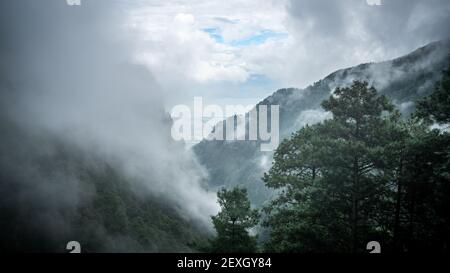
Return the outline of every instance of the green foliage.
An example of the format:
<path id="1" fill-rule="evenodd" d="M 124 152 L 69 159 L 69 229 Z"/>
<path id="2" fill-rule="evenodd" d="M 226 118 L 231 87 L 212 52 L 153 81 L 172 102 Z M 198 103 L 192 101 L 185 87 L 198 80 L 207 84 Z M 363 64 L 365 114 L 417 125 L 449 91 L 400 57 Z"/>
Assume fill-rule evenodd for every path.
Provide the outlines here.
<path id="1" fill-rule="evenodd" d="M 207 235 L 190 222 L 181 218 L 179 214 L 165 200 L 149 195 L 144 196 L 139 194 L 139 186 L 128 181 L 112 168 L 107 166 L 99 169 L 93 169 L 89 166 L 78 169 L 78 173 L 83 174 L 82 182 L 85 187 L 94 187 L 94 192 L 91 201 L 80 207 L 72 222 L 73 231 L 72 237 L 78 239 L 83 246 L 83 252 L 121 252 L 125 251 L 142 252 L 166 252 L 181 251 L 188 252 L 192 251 L 190 243 Z"/>
<path id="2" fill-rule="evenodd" d="M 429 123 L 433 123 L 446 124 L 450 123 L 450 67 L 445 70 L 441 81 L 437 83 L 432 94 L 424 98 L 418 102 L 417 107 L 417 111 L 416 116 L 422 118 Z"/>
<path id="3" fill-rule="evenodd" d="M 249 235 L 248 230 L 256 225 L 258 222 L 259 215 L 257 210 L 252 209 L 247 196 L 247 190 L 242 188 L 236 187 L 230 190 L 222 189 L 217 194 L 219 203 L 221 210 L 216 216 L 212 216 L 212 220 L 217 233 L 217 237 L 211 243 L 210 251 L 215 252 L 238 253 L 247 252 L 255 252 L 257 246 L 256 241 L 256 237 Z"/>
<path id="4" fill-rule="evenodd" d="M 430 93 L 430 87 L 440 80 L 441 72 L 449 63 L 449 58 L 441 58 L 450 52 L 450 44 L 444 41 L 429 44 L 405 56 L 389 61 L 365 64 L 338 70 L 306 88 L 298 89 L 280 89 L 260 103 L 268 105 L 280 105 L 280 140 L 290 137 L 292 133 L 300 129 L 307 123 L 312 124 L 319 119 L 310 119 L 307 113 L 318 109 L 322 101 L 328 98 L 334 87 L 345 85 L 354 79 L 357 80 L 370 82 L 378 91 L 400 106 L 401 113 L 406 116 L 415 110 L 414 102 Z M 268 169 L 260 164 L 261 158 L 265 156 L 269 158 L 273 155 L 260 151 L 260 143 L 253 141 L 203 141 L 192 147 L 199 161 L 209 171 L 208 184 L 215 188 L 222 185 L 228 188 L 239 185 L 247 187 L 250 200 L 256 207 L 260 207 L 268 200 L 274 196 L 274 191 L 264 185 L 260 178 Z"/>
<path id="5" fill-rule="evenodd" d="M 395 249 L 401 251 L 418 251 L 447 252 L 450 241 L 450 216 L 449 212 L 450 204 L 450 134 L 436 130 L 429 130 L 421 126 L 416 126 L 410 132 L 410 137 L 407 142 L 402 164 L 403 171 L 399 175 L 401 180 L 400 199 L 397 238 L 395 238 Z"/>
<path id="6" fill-rule="evenodd" d="M 67 141 L 51 135 L 29 134 L 0 114 L 0 124 L 6 133 L 0 136 L 0 161 L 1 177 L 0 190 L 5 198 L 0 198 L 0 224 L 2 231 L 0 238 L 0 251 L 13 252 L 65 252 L 67 242 L 74 240 L 79 241 L 83 252 L 192 252 L 191 242 L 204 238 L 208 239 L 212 235 L 187 217 L 183 217 L 171 201 L 150 193 L 142 181 L 123 174 L 121 166 L 107 158 L 85 150 Z"/>
<path id="7" fill-rule="evenodd" d="M 333 113 L 333 119 L 311 126 L 306 126 L 281 143 L 274 156 L 274 165 L 262 178 L 268 187 L 278 190 L 280 194 L 264 209 L 267 214 L 264 224 L 270 228 L 271 236 L 264 246 L 267 252 L 363 252 L 367 242 L 374 240 L 380 241 L 386 250 L 413 250 L 415 245 L 426 246 L 435 250 L 444 249 L 449 240 L 432 243 L 432 239 L 448 238 L 448 216 L 443 208 L 449 203 L 448 187 L 449 134 L 429 130 L 415 121 L 404 122 L 389 101 L 366 83 L 356 81 L 349 87 L 336 89 L 333 95 L 322 103 L 324 109 Z M 433 229 L 432 235 L 424 236 L 428 229 Z"/>

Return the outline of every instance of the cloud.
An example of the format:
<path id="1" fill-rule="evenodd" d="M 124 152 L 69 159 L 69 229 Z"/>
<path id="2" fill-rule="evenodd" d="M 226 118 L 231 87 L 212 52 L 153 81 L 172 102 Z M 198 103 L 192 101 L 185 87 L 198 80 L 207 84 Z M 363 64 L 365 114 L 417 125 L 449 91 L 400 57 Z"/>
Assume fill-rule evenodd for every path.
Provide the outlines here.
<path id="1" fill-rule="evenodd" d="M 365 62 L 380 61 L 400 56 L 435 40 L 444 39 L 449 35 L 448 28 L 450 17 L 450 3 L 446 1 L 434 0 L 430 1 L 416 0 L 388 0 L 382 1 L 382 5 L 368 5 L 365 0 L 334 1 L 318 0 L 320 1 L 300 0 L 291 2 L 288 6 L 288 29 L 295 38 L 293 45 L 296 49 L 291 56 L 291 63 L 286 63 L 286 71 L 297 71 L 297 82 L 293 76 L 289 80 L 302 86 L 319 79 L 335 70 L 359 64 Z"/>
<path id="2" fill-rule="evenodd" d="M 208 1 L 181 1 L 173 2 L 142 0 L 130 10 L 129 23 L 134 29 L 141 30 L 141 38 L 146 41 L 140 48 L 140 54 L 137 58 L 150 67 L 157 75 L 157 81 L 170 90 L 183 88 L 188 95 L 198 94 L 200 90 L 210 90 L 201 94 L 212 97 L 218 89 L 229 88 L 228 96 L 239 97 L 246 93 L 241 91 L 243 85 L 248 84 L 253 74 L 261 75 L 271 81 L 267 86 L 287 87 L 291 86 L 304 87 L 336 70 L 365 62 L 380 61 L 400 56 L 428 43 L 448 36 L 450 2 L 443 0 L 383 0 L 381 5 L 369 5 L 366 0 L 331 1 L 327 0 L 274 0 L 225 1 L 214 0 Z M 274 91 L 251 85 L 252 93 L 245 96 L 263 97 Z M 173 23 L 179 16 L 189 18 L 178 25 Z M 228 83 L 236 83 L 235 87 L 230 89 Z"/>
<path id="3" fill-rule="evenodd" d="M 201 94 L 207 97 L 222 96 L 226 93 L 228 97 L 242 97 L 243 90 L 251 89 L 253 93 L 247 93 L 247 97 L 260 98 L 264 96 L 257 93 L 261 90 L 259 85 L 252 85 L 253 75 L 258 74 L 258 65 L 253 63 L 245 55 L 243 48 L 251 48 L 271 41 L 284 39 L 287 34 L 280 18 L 285 14 L 284 7 L 280 5 L 281 1 L 260 1 L 252 0 L 243 2 L 234 0 L 230 1 L 177 1 L 177 2 L 155 1 L 142 1 L 129 9 L 129 17 L 128 26 L 139 33 L 141 42 L 136 59 L 151 69 L 154 73 L 156 80 L 168 91 L 183 89 L 186 96 L 185 101 L 191 101 L 193 96 Z M 263 89 L 264 95 L 274 90 Z M 272 80 L 271 76 L 266 78 Z"/>
<path id="4" fill-rule="evenodd" d="M 337 69 L 365 62 L 383 60 L 402 55 L 424 44 L 448 36 L 450 2 L 443 0 L 384 0 L 382 5 L 368 5 L 365 0 L 332 1 L 316 0 L 251 0 L 207 1 L 193 0 L 165 1 L 147 0 L 83 1 L 80 7 L 68 7 L 63 0 L 23 1 L 0 1 L 0 56 L 1 104 L 2 122 L 11 123 L 30 135 L 73 143 L 83 151 L 108 159 L 124 173 L 145 185 L 149 193 L 159 195 L 192 217 L 208 223 L 210 215 L 217 210 L 214 194 L 203 190 L 201 184 L 206 175 L 190 153 L 170 140 L 170 121 L 166 115 L 164 106 L 182 98 L 191 103 L 194 93 L 236 101 L 252 97 L 255 103 L 278 87 L 295 86 L 304 87 Z M 61 207 L 73 208 L 83 201 L 76 178 L 61 170 L 49 179 L 36 167 L 35 162 L 39 155 L 52 152 L 50 148 L 44 145 L 36 150 L 5 150 L 3 166 L 16 170 L 10 163 L 20 163 L 26 170 L 17 177 L 29 191 L 23 191 L 22 199 L 36 192 L 34 200 L 24 203 L 24 207 L 39 204 L 39 208 Z M 326 113 L 314 110 L 303 111 L 296 123 L 300 126 L 327 118 Z M 61 220 L 56 210 L 41 216 Z M 3 148 L 15 137 L 4 134 Z M 59 224 L 51 227 L 58 231 Z"/>
<path id="5" fill-rule="evenodd" d="M 297 119 L 294 121 L 292 126 L 285 131 L 287 132 L 291 132 L 296 131 L 303 127 L 307 125 L 313 125 L 320 122 L 324 121 L 324 120 L 332 118 L 332 114 L 329 112 L 327 112 L 322 109 L 309 109 L 301 112 Z"/>
<path id="6" fill-rule="evenodd" d="M 183 146 L 173 142 L 170 136 L 171 122 L 164 108 L 165 100 L 176 93 L 164 93 L 148 69 L 133 62 L 136 45 L 136 36 L 125 28 L 125 15 L 117 4 L 109 1 L 85 1 L 78 7 L 67 6 L 64 1 L 23 1 L 2 1 L 0 5 L 0 34 L 2 38 L 0 70 L 0 121 L 8 130 L 9 134 L 2 134 L 0 144 L 2 177 L 1 182 L 2 202 L 29 217 L 30 222 L 42 223 L 41 228 L 51 235 L 56 230 L 63 232 L 65 208 L 75 209 L 81 203 L 86 201 L 84 191 L 80 189 L 77 174 L 53 157 L 58 144 L 74 147 L 88 158 L 99 158 L 114 167 L 116 171 L 143 188 L 139 195 L 152 196 L 167 201 L 183 215 L 207 226 L 211 225 L 209 216 L 217 212 L 215 193 L 206 191 L 202 186 L 206 174 L 193 157 Z M 50 158 L 52 169 L 43 170 L 39 161 L 43 157 Z M 193 20 L 188 16 L 180 16 L 175 23 L 184 24 Z"/>
<path id="7" fill-rule="evenodd" d="M 201 30 L 193 14 L 179 13 L 174 16 L 172 21 L 163 26 L 163 31 L 142 37 L 143 43 L 140 51 L 137 55 L 136 59 L 153 71 L 162 84 L 167 87 L 171 87 L 172 77 L 177 77 L 179 82 L 186 82 L 203 83 L 211 81 L 220 81 L 243 82 L 248 78 L 248 73 L 233 53 L 231 48 L 223 44 L 217 42 L 207 33 Z M 144 31 L 143 35 L 148 34 Z"/>

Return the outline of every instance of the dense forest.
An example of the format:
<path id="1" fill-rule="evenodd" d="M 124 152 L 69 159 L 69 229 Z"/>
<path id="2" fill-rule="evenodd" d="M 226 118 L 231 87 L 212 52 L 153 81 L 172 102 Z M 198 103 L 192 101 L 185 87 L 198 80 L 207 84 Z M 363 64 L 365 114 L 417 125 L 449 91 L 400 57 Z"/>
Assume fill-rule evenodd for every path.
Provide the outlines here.
<path id="1" fill-rule="evenodd" d="M 0 1 L 0 237 L 0 252 L 69 252 L 66 248 L 69 241 L 79 241 L 82 253 L 99 252 L 191 252 L 188 243 L 211 234 L 204 224 L 209 214 L 202 211 L 211 204 L 215 207 L 214 193 L 209 194 L 200 187 L 201 175 L 191 157 L 180 144 L 174 142 L 170 136 L 171 121 L 163 106 L 162 98 L 151 73 L 145 68 L 130 61 L 133 50 L 129 46 L 129 37 L 122 32 L 118 33 L 120 22 L 111 18 L 122 18 L 112 1 L 87 1 L 80 7 L 68 6 L 64 0 L 38 1 L 28 0 Z M 108 37 L 109 31 L 116 33 L 115 38 Z"/>
<path id="2" fill-rule="evenodd" d="M 275 153 L 272 167 L 263 177 L 264 185 L 277 191 L 276 197 L 262 209 L 260 221 L 269 232 L 269 236 L 258 249 L 253 243 L 255 237 L 248 232 L 255 224 L 256 211 L 250 208 L 246 189 L 221 190 L 218 195 L 222 210 L 213 220 L 218 235 L 211 243 L 210 251 L 235 252 L 243 251 L 286 252 L 365 252 L 367 242 L 378 241 L 384 252 L 448 252 L 450 228 L 450 136 L 448 129 L 450 118 L 450 70 L 446 70 L 441 81 L 437 83 L 430 95 L 417 102 L 417 110 L 409 117 L 403 117 L 386 96 L 380 94 L 366 82 L 354 81 L 350 87 L 336 88 L 331 96 L 321 104 L 324 109 L 332 113 L 333 117 L 317 124 L 303 127 L 281 143 Z"/>
<path id="3" fill-rule="evenodd" d="M 368 83 L 375 88 L 380 95 L 386 96 L 402 115 L 403 120 L 416 110 L 416 102 L 431 94 L 434 86 L 442 77 L 442 71 L 446 69 L 450 61 L 448 57 L 450 53 L 450 40 L 444 40 L 428 44 L 406 55 L 388 61 L 361 64 L 356 66 L 340 69 L 304 88 L 287 88 L 279 89 L 270 96 L 262 100 L 258 105 L 280 105 L 280 139 L 288 138 L 307 124 L 313 124 L 331 117 L 330 112 L 326 112 L 321 105 L 322 101 L 327 100 L 331 93 L 338 87 L 348 86 L 355 80 Z M 192 147 L 199 161 L 208 171 L 208 185 L 215 191 L 222 187 L 231 188 L 235 186 L 239 186 L 247 188 L 249 198 L 253 205 L 261 208 L 273 195 L 274 191 L 265 185 L 261 178 L 270 168 L 273 157 L 273 152 L 260 152 L 260 141 L 203 141 Z"/>
<path id="4" fill-rule="evenodd" d="M 189 242 L 209 236 L 209 232 L 188 218 L 181 216 L 180 210 L 173 206 L 173 202 L 160 195 L 148 193 L 148 189 L 136 179 L 124 174 L 122 166 L 113 160 L 108 160 L 92 152 L 87 152 L 73 143 L 62 141 L 58 138 L 25 131 L 16 125 L 0 118 L 0 124 L 4 132 L 1 136 L 0 149 L 0 181 L 0 191 L 2 195 L 0 202 L 0 220 L 2 231 L 0 238 L 0 252 L 65 252 L 67 242 L 74 240 L 80 242 L 82 253 L 102 252 L 190 252 Z"/>
<path id="5" fill-rule="evenodd" d="M 369 242 L 379 242 L 382 253 L 431 252 L 448 252 L 450 209 L 450 85 L 449 80 L 450 48 L 448 29 L 450 5 L 444 1 L 387 1 L 381 6 L 368 6 L 364 1 L 322 1 L 313 0 L 253 1 L 130 1 L 2 0 L 0 8 L 0 252 L 71 252 L 70 242 L 78 242 L 82 253 L 111 252 L 318 253 L 365 253 Z M 205 114 L 217 105 L 247 103 L 253 106 L 279 106 L 279 145 L 275 151 L 261 151 L 262 140 L 177 140 L 172 133 L 178 119 L 169 108 L 185 105 L 194 122 L 185 128 L 195 134 L 204 130 L 208 118 L 196 121 L 198 112 Z M 203 97 L 202 111 L 191 105 L 192 97 Z M 239 117 L 227 114 L 228 118 L 214 125 L 225 125 Z"/>

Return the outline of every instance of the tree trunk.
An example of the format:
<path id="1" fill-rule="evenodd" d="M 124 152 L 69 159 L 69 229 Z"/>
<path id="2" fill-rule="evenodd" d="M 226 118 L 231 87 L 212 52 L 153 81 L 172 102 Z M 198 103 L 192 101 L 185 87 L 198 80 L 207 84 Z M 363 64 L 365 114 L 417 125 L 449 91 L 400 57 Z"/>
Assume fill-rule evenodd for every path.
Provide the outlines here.
<path id="1" fill-rule="evenodd" d="M 352 246 L 352 251 L 353 253 L 357 252 L 358 244 L 358 236 L 357 232 L 358 220 L 358 209 L 359 175 L 359 160 L 358 155 L 355 155 L 353 165 L 353 175 L 354 179 L 352 187 L 352 241 L 353 239 Z M 356 120 L 356 121 L 355 139 L 359 139 L 359 120 Z"/>
<path id="2" fill-rule="evenodd" d="M 397 253 L 400 249 L 399 244 L 400 223 L 401 198 L 402 188 L 402 179 L 403 161 L 402 154 L 401 156 L 399 165 L 399 169 L 397 181 L 397 186 L 396 203 L 395 212 L 394 233 L 394 239 L 393 237 L 394 245 L 394 249 Z"/>
<path id="3" fill-rule="evenodd" d="M 358 196 L 357 198 L 358 190 L 359 178 L 358 163 L 358 159 L 359 158 L 355 157 L 354 166 L 354 182 L 352 191 L 352 241 L 353 239 L 352 246 L 352 251 L 353 253 L 357 252 L 358 240 L 357 232 L 358 220 Z"/>
<path id="4" fill-rule="evenodd" d="M 235 252 L 235 244 L 236 246 L 235 237 L 235 220 L 233 220 L 232 223 L 232 237 L 231 242 L 232 240 L 232 245 L 231 247 L 233 251 L 231 252 Z"/>

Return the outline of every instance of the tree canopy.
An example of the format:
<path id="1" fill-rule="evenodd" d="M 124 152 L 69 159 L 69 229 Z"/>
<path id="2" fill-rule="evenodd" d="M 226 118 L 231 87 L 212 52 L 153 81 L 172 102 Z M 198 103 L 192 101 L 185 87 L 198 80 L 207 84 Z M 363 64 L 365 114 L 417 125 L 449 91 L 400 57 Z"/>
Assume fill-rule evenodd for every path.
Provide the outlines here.
<path id="1" fill-rule="evenodd" d="M 333 118 L 312 126 L 306 126 L 281 143 L 275 153 L 273 167 L 262 177 L 267 186 L 278 191 L 278 195 L 264 210 L 267 214 L 264 223 L 270 230 L 270 237 L 264 246 L 267 252 L 364 252 L 368 241 L 379 241 L 387 251 L 411 251 L 420 247 L 437 251 L 445 249 L 448 244 L 448 214 L 444 208 L 449 205 L 449 137 L 447 133 L 430 129 L 416 120 L 402 121 L 399 113 L 388 100 L 365 82 L 355 81 L 350 87 L 337 88 L 331 97 L 322 103 L 323 108 L 333 114 Z"/>
<path id="2" fill-rule="evenodd" d="M 234 253 L 235 252 L 255 252 L 257 248 L 256 237 L 249 235 L 249 229 L 255 226 L 258 222 L 259 215 L 257 210 L 251 208 L 251 204 L 247 196 L 247 189 L 236 187 L 230 190 L 222 189 L 217 193 L 219 203 L 221 210 L 216 216 L 212 216 L 212 220 L 218 236 L 212 241 L 211 247 L 211 251 L 216 252 Z"/>

